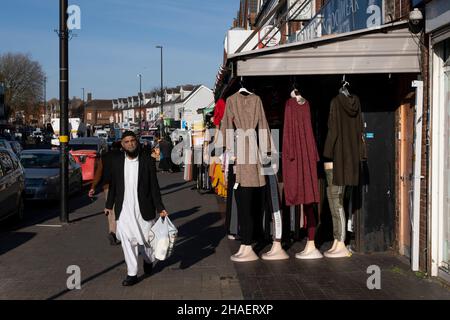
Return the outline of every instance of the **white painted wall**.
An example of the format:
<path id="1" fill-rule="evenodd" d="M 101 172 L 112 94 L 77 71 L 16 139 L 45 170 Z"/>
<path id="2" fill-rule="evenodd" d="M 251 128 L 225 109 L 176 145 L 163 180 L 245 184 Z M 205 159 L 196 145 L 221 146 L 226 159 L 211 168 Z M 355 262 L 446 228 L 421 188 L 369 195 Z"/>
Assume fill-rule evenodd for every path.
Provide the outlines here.
<path id="1" fill-rule="evenodd" d="M 214 101 L 214 95 L 212 90 L 202 85 L 196 91 L 188 100 L 184 102 L 182 107 L 184 108 L 183 117 L 182 121 L 184 119 L 187 123 L 189 129 L 195 121 L 202 117 L 202 115 L 198 115 L 197 110 L 210 106 Z"/>

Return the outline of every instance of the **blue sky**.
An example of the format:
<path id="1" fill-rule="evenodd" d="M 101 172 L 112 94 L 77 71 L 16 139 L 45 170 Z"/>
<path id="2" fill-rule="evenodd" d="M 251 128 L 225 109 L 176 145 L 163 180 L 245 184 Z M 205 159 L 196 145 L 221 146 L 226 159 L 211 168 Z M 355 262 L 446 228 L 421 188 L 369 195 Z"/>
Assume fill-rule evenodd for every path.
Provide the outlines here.
<path id="1" fill-rule="evenodd" d="M 69 5 L 75 4 L 81 7 L 81 29 L 74 32 L 78 35 L 69 42 L 70 80 L 70 96 L 82 96 L 82 88 L 93 93 L 93 98 L 102 98 L 109 99 L 137 94 L 139 87 L 139 72 L 143 75 L 142 84 L 143 90 L 147 91 L 160 85 L 160 51 L 154 47 L 158 45 L 164 45 L 164 85 L 171 86 L 186 83 L 201 83 L 210 87 L 214 85 L 216 74 L 223 58 L 223 43 L 226 31 L 230 28 L 239 6 L 239 0 L 69 0 Z M 59 26 L 59 0 L 10 0 L 0 3 L 0 54 L 7 52 L 29 53 L 33 59 L 41 63 L 48 77 L 47 90 L 47 98 L 59 97 L 59 48 L 58 37 L 54 30 Z"/>

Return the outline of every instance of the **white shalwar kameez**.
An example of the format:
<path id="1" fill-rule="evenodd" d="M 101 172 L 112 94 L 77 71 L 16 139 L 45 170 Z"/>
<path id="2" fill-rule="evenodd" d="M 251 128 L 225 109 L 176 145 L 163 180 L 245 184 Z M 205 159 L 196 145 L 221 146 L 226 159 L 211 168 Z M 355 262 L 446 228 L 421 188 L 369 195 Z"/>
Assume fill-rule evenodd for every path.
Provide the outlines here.
<path id="1" fill-rule="evenodd" d="M 145 221 L 142 217 L 139 206 L 138 195 L 138 184 L 139 162 L 138 157 L 134 159 L 130 159 L 125 155 L 124 174 L 124 197 L 122 209 L 117 225 L 117 237 L 121 242 L 129 276 L 136 276 L 138 272 L 138 255 L 142 254 L 145 261 L 151 263 L 155 260 L 151 248 L 148 244 L 148 237 L 154 221 Z"/>

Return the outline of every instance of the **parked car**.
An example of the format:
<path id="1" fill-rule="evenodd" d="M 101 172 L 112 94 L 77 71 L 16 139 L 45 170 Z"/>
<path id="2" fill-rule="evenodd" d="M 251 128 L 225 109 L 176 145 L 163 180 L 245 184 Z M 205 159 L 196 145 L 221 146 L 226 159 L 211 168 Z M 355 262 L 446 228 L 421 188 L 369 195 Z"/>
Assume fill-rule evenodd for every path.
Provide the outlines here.
<path id="1" fill-rule="evenodd" d="M 107 140 L 109 135 L 108 136 L 108 132 L 105 130 L 96 130 L 93 136 L 96 137 Z"/>
<path id="2" fill-rule="evenodd" d="M 32 134 L 33 138 L 38 139 L 39 139 L 41 143 L 42 142 L 44 141 L 44 135 L 42 131 L 39 128 L 35 130 Z"/>
<path id="3" fill-rule="evenodd" d="M 38 149 L 36 150 L 26 150 L 22 152 L 20 160 L 25 172 L 25 198 L 31 200 L 54 200 L 59 199 L 60 193 L 60 152 L 56 150 L 50 150 Z M 82 176 L 81 167 L 75 161 L 73 157 L 69 154 L 69 194 L 80 192 L 82 188 Z"/>
<path id="4" fill-rule="evenodd" d="M 19 160 L 14 153 L 9 150 L 4 148 L 0 148 L 0 221 L 14 215 L 19 219 L 23 219 L 24 209 L 24 204 L 23 200 L 25 187 L 25 180 L 23 167 L 21 165 Z"/>
<path id="5" fill-rule="evenodd" d="M 17 157 L 20 157 L 20 155 L 23 150 L 22 145 L 17 141 L 10 141 L 10 144 L 13 150 Z"/>
<path id="6" fill-rule="evenodd" d="M 69 150 L 73 151 L 86 150 L 91 150 L 95 151 L 101 155 L 103 155 L 106 151 L 107 153 L 107 144 L 105 140 L 97 137 L 85 137 L 81 138 L 78 138 L 70 140 L 69 145 Z"/>
<path id="7" fill-rule="evenodd" d="M 83 181 L 89 181 L 93 180 L 96 168 L 101 157 L 107 150 L 107 142 L 103 139 L 96 137 L 91 137 L 87 138 L 80 138 L 74 139 L 69 142 L 69 147 L 70 153 L 74 158 L 76 162 L 80 165 L 82 169 L 82 173 Z"/>
<path id="8" fill-rule="evenodd" d="M 7 150 L 14 152 L 15 154 L 15 151 L 12 146 L 11 141 L 8 140 L 3 138 L 0 138 L 0 148 L 9 149 Z"/>

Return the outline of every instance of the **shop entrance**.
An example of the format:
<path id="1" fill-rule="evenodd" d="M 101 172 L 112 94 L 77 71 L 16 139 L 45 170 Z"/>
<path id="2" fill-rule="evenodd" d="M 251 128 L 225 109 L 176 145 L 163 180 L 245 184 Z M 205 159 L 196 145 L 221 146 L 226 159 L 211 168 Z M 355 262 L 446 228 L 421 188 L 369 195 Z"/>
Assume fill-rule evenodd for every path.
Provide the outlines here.
<path id="1" fill-rule="evenodd" d="M 368 160 L 367 161 L 367 166 L 363 166 L 364 180 L 368 183 L 360 186 L 362 201 L 361 209 L 356 215 L 356 235 L 355 237 L 357 250 L 366 252 L 377 251 L 384 251 L 392 246 L 394 238 L 395 214 L 395 110 L 374 111 L 370 105 L 365 105 L 367 109 L 363 112 L 366 125 L 366 140 Z"/>
<path id="2" fill-rule="evenodd" d="M 411 90 L 411 81 L 417 76 L 413 74 L 382 74 L 360 75 L 353 74 L 345 76 L 350 85 L 350 92 L 360 98 L 363 116 L 366 124 L 365 129 L 368 158 L 366 165 L 361 167 L 361 183 L 359 187 L 348 188 L 344 205 L 347 217 L 347 242 L 356 252 L 376 252 L 397 249 L 400 225 L 396 213 L 396 199 L 399 195 L 398 184 L 400 151 L 396 143 L 399 131 L 397 117 L 404 99 Z M 339 92 L 344 75 L 316 75 L 312 76 L 244 77 L 242 81 L 245 87 L 261 97 L 271 129 L 280 129 L 280 137 L 283 137 L 284 106 L 295 86 L 310 103 L 312 123 L 319 153 L 322 159 L 318 166 L 319 187 L 321 194 L 321 201 L 317 207 L 317 212 L 320 224 L 316 234 L 316 245 L 319 247 L 326 242 L 333 241 L 333 229 L 326 191 L 326 181 L 324 172 L 323 151 L 328 129 L 328 119 L 331 101 Z M 289 210 L 285 207 L 283 213 L 284 222 L 289 222 Z M 289 233 L 289 228 L 282 228 L 285 238 Z M 239 83 L 229 91 L 233 93 L 239 89 Z M 283 151 L 282 140 L 280 142 L 282 153 Z M 282 184 L 282 178 L 280 173 L 279 180 Z M 397 212 L 403 216 L 406 212 Z M 405 230 L 411 227 L 405 224 Z M 412 136 L 412 132 L 408 132 L 407 135 Z"/>

